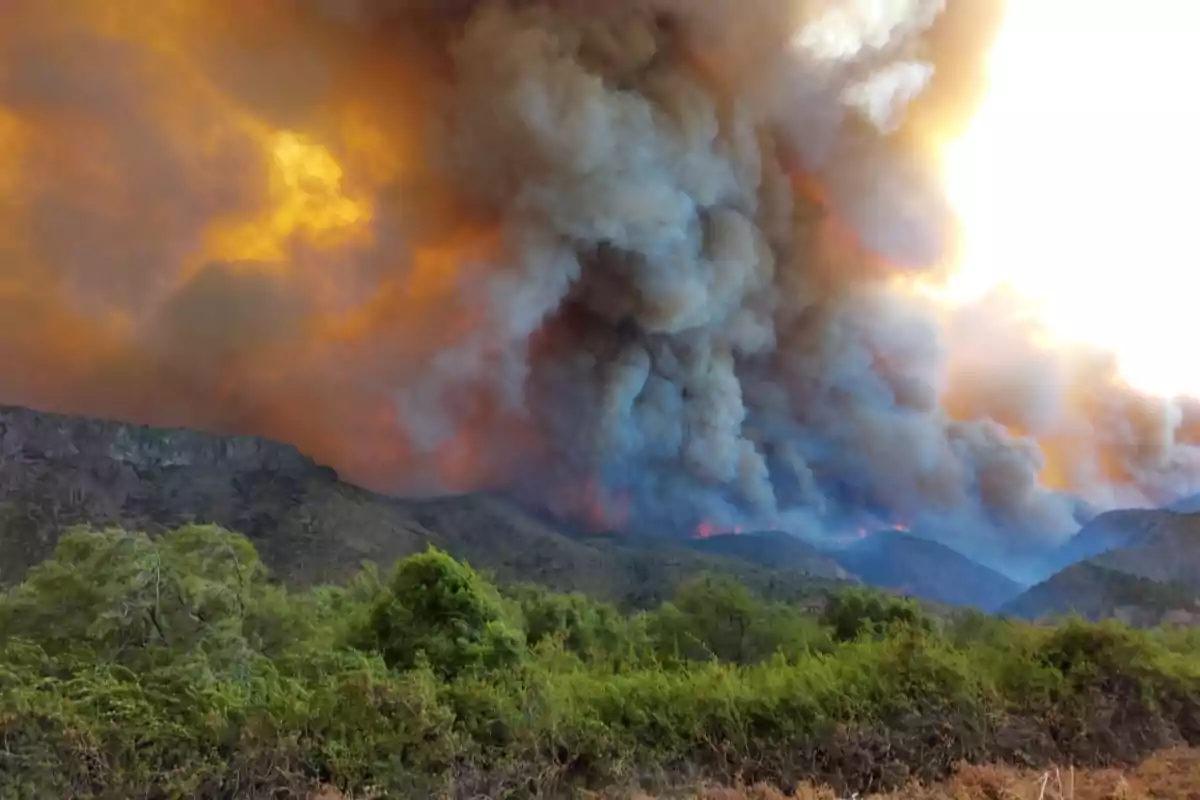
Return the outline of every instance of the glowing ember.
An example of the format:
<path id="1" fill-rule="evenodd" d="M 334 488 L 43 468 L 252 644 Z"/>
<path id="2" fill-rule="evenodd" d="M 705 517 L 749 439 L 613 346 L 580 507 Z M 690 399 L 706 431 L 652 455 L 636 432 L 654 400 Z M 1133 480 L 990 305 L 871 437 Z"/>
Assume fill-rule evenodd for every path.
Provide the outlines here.
<path id="1" fill-rule="evenodd" d="M 851 543 L 868 539 L 876 534 L 891 532 L 911 532 L 908 525 L 897 523 L 872 523 L 860 525 L 849 532 L 832 537 L 833 541 L 839 541 L 845 543 Z"/>
<path id="2" fill-rule="evenodd" d="M 710 522 L 702 522 L 696 528 L 693 538 L 698 539 L 705 539 L 718 536 L 731 535 L 738 535 L 744 533 L 745 529 L 740 526 L 720 526 Z"/>

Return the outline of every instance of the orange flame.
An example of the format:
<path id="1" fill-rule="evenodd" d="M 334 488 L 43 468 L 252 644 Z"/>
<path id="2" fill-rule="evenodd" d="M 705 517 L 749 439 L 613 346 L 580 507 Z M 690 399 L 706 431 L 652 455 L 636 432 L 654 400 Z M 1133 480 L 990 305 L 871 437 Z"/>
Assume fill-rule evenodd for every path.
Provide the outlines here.
<path id="1" fill-rule="evenodd" d="M 740 535 L 746 532 L 742 526 L 726 526 L 718 525 L 712 522 L 705 521 L 700 523 L 696 528 L 692 538 L 699 539 L 706 539 L 719 536 L 732 535 Z"/>

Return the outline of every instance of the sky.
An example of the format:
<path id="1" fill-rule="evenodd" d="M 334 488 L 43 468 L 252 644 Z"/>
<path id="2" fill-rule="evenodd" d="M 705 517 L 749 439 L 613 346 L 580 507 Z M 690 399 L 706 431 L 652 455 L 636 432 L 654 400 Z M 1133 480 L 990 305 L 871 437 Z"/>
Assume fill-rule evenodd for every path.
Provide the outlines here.
<path id="1" fill-rule="evenodd" d="M 987 94 L 966 133 L 945 150 L 949 192 L 965 226 L 965 250 L 959 271 L 949 288 L 953 296 L 967 299 L 1003 283 L 1035 303 L 1049 332 L 1057 339 L 1087 342 L 1115 352 L 1125 381 L 1151 394 L 1200 396 L 1200 361 L 1190 358 L 1200 266 L 1196 191 L 1200 181 L 1200 69 L 1195 42 L 1200 29 L 1200 4 L 1184 0 L 1009 0 L 1005 21 L 989 58 Z"/>

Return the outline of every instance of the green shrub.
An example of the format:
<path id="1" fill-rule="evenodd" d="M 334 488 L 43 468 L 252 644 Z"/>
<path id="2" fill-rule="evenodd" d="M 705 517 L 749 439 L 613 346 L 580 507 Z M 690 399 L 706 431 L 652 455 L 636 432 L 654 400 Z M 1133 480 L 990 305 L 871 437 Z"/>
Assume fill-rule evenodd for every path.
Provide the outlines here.
<path id="1" fill-rule="evenodd" d="M 565 647 L 570 651 L 582 655 L 610 653 L 620 649 L 622 639 L 628 634 L 626 621 L 613 605 L 598 602 L 579 594 L 558 594 L 539 586 L 521 585 L 510 588 L 506 594 L 517 603 L 523 620 L 527 645 L 532 648 L 550 638 L 561 638 Z"/>
<path id="2" fill-rule="evenodd" d="M 831 646 L 830 638 L 815 620 L 792 607 L 777 603 L 767 603 L 751 594 L 745 587 L 726 577 L 706 575 L 681 584 L 673 600 L 647 616 L 648 635 L 661 660 L 703 661 L 709 660 L 746 665 L 759 663 L 779 653 L 789 660 L 812 651 L 827 651 Z"/>
<path id="3" fill-rule="evenodd" d="M 511 619 L 497 590 L 466 565 L 456 561 L 443 552 L 431 548 L 427 552 L 404 559 L 397 566 L 388 588 L 376 601 L 368 620 L 375 645 L 390 667 L 409 670 L 425 662 L 442 677 L 451 677 L 476 668 L 499 668 L 517 664 L 525 653 L 523 633 Z"/>
<path id="4" fill-rule="evenodd" d="M 937 779 L 960 760 L 1012 759 L 1085 763 L 1136 758 L 1150 748 L 1181 741 L 1200 743 L 1200 640 L 1186 630 L 1137 631 L 1116 623 L 1067 622 L 1048 629 L 966 613 L 951 618 L 939 633 L 912 602 L 864 590 L 838 594 L 818 619 L 786 604 L 769 603 L 730 580 L 707 575 L 686 583 L 657 610 L 627 616 L 588 598 L 524 586 L 501 591 L 467 566 L 434 549 L 401 561 L 386 582 L 369 566 L 346 586 L 291 591 L 270 582 L 248 540 L 217 528 L 192 525 L 156 538 L 116 531 L 77 531 L 65 537 L 53 557 L 0 599 L 0 797 L 301 796 L 322 782 L 353 792 L 402 796 L 560 796 L 586 785 L 676 774 L 772 781 L 786 787 L 803 778 L 829 779 L 846 791 L 875 791 L 913 777 Z"/>
<path id="5" fill-rule="evenodd" d="M 863 636 L 880 636 L 892 627 L 904 627 L 930 631 L 933 623 L 923 614 L 915 601 L 886 595 L 880 592 L 864 589 L 847 589 L 833 595 L 827 604 L 823 616 L 823 621 L 832 631 L 833 636 L 839 641 L 848 642 Z"/>
<path id="6" fill-rule="evenodd" d="M 0 608 L 0 641 L 17 638 L 38 644 L 49 656 L 85 663 L 113 663 L 133 669 L 146 669 L 202 654 L 216 666 L 231 668 L 249 655 L 247 620 L 265 588 L 266 573 L 252 545 L 243 537 L 212 526 L 186 526 L 156 539 L 118 530 L 76 530 L 64 535 L 51 559 L 31 570 L 26 580 L 10 592 Z"/>

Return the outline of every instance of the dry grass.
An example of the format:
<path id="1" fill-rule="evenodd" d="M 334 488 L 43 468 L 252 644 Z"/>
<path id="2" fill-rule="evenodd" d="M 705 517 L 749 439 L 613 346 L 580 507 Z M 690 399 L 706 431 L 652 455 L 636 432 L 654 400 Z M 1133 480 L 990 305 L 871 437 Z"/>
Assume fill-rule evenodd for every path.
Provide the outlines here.
<path id="1" fill-rule="evenodd" d="M 1145 797 L 1160 800 L 1200 800 L 1200 748 L 1182 748 L 1161 753 L 1132 770 L 1092 770 L 1052 769 L 1048 771 L 1031 771 L 999 766 L 964 766 L 948 781 L 928 787 L 915 785 L 887 795 L 874 795 L 858 800 L 1140 800 Z M 787 796 L 773 788 L 758 786 L 738 789 L 712 788 L 677 796 L 682 800 L 782 800 Z M 831 790 L 802 785 L 793 796 L 802 800 L 838 800 Z M 629 800 L 655 800 L 648 795 L 635 795 Z"/>
<path id="2" fill-rule="evenodd" d="M 963 766 L 950 780 L 931 786 L 913 785 L 892 793 L 859 797 L 853 800 L 1144 800 L 1200 800 L 1200 748 L 1181 748 L 1161 753 L 1130 770 L 1102 769 L 1095 770 L 1053 769 L 1046 771 L 1021 770 L 1002 766 Z M 590 800 L 783 800 L 790 797 L 771 786 L 709 788 L 657 796 L 619 791 L 590 795 Z M 832 790 L 803 785 L 791 796 L 799 800 L 842 800 Z M 308 800 L 353 800 L 331 787 L 310 795 Z"/>

